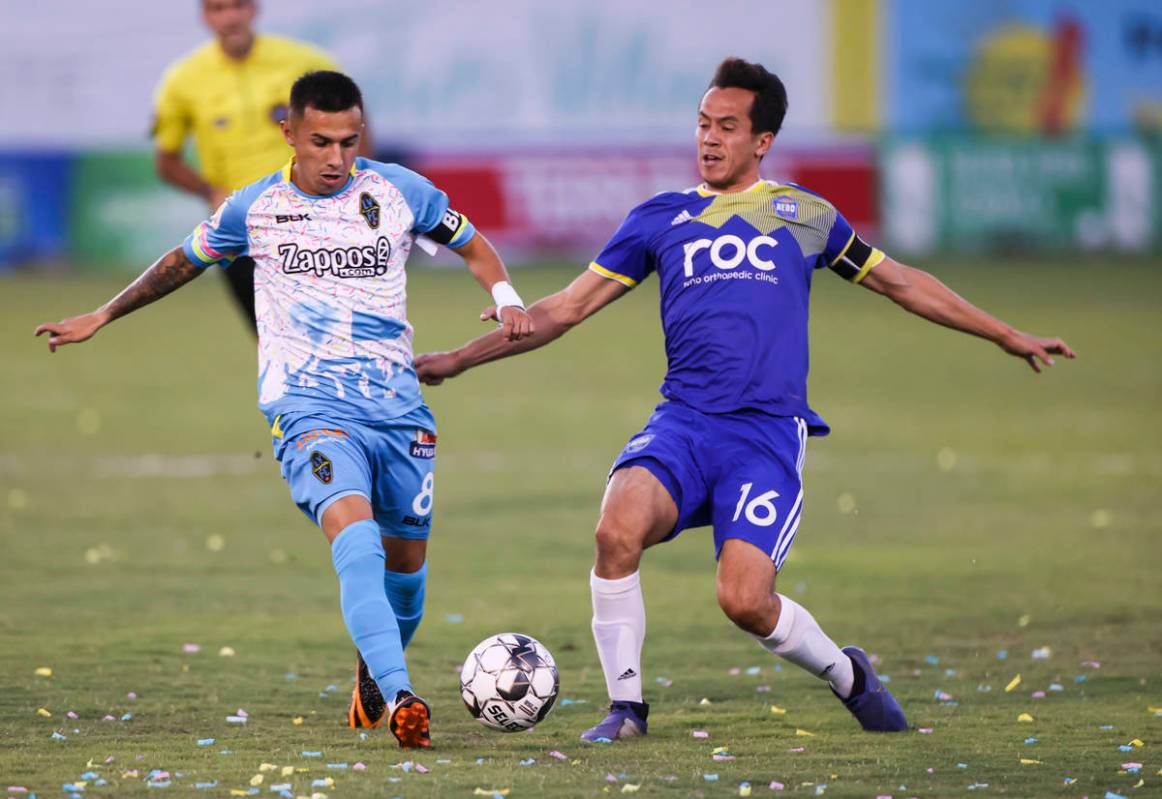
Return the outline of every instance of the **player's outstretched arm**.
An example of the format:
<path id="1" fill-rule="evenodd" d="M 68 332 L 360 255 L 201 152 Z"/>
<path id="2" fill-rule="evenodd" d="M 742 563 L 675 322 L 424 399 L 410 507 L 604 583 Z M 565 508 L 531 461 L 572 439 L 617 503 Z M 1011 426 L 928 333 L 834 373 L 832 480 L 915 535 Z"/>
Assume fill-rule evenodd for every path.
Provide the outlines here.
<path id="1" fill-rule="evenodd" d="M 481 287 L 492 295 L 496 303 L 482 319 L 492 318 L 499 322 L 504 338 L 509 341 L 516 341 L 531 335 L 534 329 L 534 323 L 510 283 L 507 271 L 498 253 L 483 235 L 478 232 L 467 243 L 453 249 L 464 261 Z"/>
<path id="2" fill-rule="evenodd" d="M 53 323 L 42 324 L 36 328 L 35 335 L 49 334 L 48 343 L 50 351 L 54 352 L 58 346 L 86 341 L 100 329 L 112 321 L 157 300 L 199 276 L 205 269 L 191 263 L 180 246 L 160 258 L 132 283 L 110 301 L 95 311 Z"/>
<path id="3" fill-rule="evenodd" d="M 496 330 L 467 343 L 453 351 L 421 354 L 414 362 L 420 380 L 425 384 L 436 385 L 477 365 L 536 349 L 558 338 L 570 329 L 629 291 L 628 287 L 586 270 L 564 289 L 533 304 L 528 310 L 534 329 L 530 335 L 517 341 L 509 341 L 501 330 Z M 482 320 L 495 319 L 495 307 L 488 307 L 481 315 Z"/>
<path id="4" fill-rule="evenodd" d="M 965 300 L 932 275 L 922 270 L 907 266 L 886 257 L 869 271 L 861 282 L 863 286 L 887 297 L 905 309 L 938 324 L 984 338 L 996 344 L 1006 352 L 1027 361 L 1035 372 L 1041 372 L 1042 364 L 1049 366 L 1055 364 L 1052 355 L 1059 354 L 1071 360 L 1076 355 L 1062 339 L 1034 336 L 1015 329 Z"/>

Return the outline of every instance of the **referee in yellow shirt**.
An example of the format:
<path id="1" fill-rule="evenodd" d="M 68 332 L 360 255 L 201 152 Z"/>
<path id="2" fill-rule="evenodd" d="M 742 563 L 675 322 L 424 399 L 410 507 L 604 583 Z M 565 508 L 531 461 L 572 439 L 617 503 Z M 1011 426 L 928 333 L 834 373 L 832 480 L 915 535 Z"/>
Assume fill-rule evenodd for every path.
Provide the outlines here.
<path id="1" fill-rule="evenodd" d="M 320 48 L 275 36 L 255 34 L 253 26 L 257 11 L 255 0 L 202 0 L 203 19 L 216 37 L 171 65 L 164 74 L 156 95 L 154 132 L 156 170 L 161 180 L 203 198 L 213 210 L 232 192 L 282 167 L 291 155 L 279 125 L 286 116 L 290 87 L 304 72 L 340 69 Z M 243 311 L 254 327 L 253 260 L 239 257 L 224 273 Z M 187 135 L 193 135 L 199 168 L 190 165 L 182 152 Z M 365 134 L 360 154 L 371 153 Z"/>

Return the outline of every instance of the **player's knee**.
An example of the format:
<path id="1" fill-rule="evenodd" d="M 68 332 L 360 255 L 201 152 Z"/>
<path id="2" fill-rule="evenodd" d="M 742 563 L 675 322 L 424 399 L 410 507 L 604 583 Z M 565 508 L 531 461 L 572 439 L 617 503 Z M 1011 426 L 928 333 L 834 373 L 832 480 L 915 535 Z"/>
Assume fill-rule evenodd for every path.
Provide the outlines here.
<path id="1" fill-rule="evenodd" d="M 717 590 L 718 602 L 725 615 L 737 626 L 743 630 L 758 635 L 764 635 L 770 633 L 772 609 L 769 594 L 742 586 L 719 584 Z"/>
<path id="2" fill-rule="evenodd" d="M 595 533 L 595 542 L 599 559 L 619 561 L 630 559 L 635 560 L 639 559 L 642 551 L 642 536 L 636 533 L 631 525 L 620 519 L 615 514 L 603 513 L 598 523 Z"/>

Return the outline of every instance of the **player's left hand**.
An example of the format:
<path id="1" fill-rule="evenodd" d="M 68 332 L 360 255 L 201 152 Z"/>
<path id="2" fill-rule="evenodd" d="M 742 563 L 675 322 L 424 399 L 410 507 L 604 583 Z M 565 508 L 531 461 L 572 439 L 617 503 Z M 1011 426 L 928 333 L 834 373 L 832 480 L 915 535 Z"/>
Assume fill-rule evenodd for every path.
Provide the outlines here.
<path id="1" fill-rule="evenodd" d="M 505 306 L 499 310 L 494 306 L 488 306 L 482 313 L 480 317 L 482 321 L 494 320 L 498 322 L 507 341 L 516 341 L 531 336 L 535 331 L 535 325 L 527 311 L 515 306 Z"/>
<path id="2" fill-rule="evenodd" d="M 1013 334 L 997 343 L 1005 352 L 1025 360 L 1035 372 L 1040 373 L 1043 365 L 1052 366 L 1055 362 L 1051 355 L 1058 354 L 1072 360 L 1076 355 L 1062 339 L 1037 337 L 1015 330 Z"/>

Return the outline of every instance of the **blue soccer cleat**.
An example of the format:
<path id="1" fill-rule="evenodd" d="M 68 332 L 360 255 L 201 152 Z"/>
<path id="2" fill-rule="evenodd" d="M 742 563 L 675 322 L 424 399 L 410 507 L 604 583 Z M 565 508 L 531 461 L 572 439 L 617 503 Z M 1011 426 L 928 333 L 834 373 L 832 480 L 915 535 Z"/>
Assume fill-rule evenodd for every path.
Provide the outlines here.
<path id="1" fill-rule="evenodd" d="M 865 652 L 857 646 L 847 646 L 842 651 L 852 660 L 856 673 L 855 687 L 859 689 L 862 681 L 862 690 L 854 691 L 848 699 L 840 699 L 866 731 L 881 732 L 899 732 L 908 730 L 908 725 L 901 707 L 890 692 L 879 679 Z"/>
<path id="2" fill-rule="evenodd" d="M 648 727 L 647 721 L 649 706 L 645 702 L 613 701 L 610 707 L 610 714 L 600 723 L 581 734 L 581 740 L 598 743 L 608 743 L 626 738 L 645 735 Z"/>

